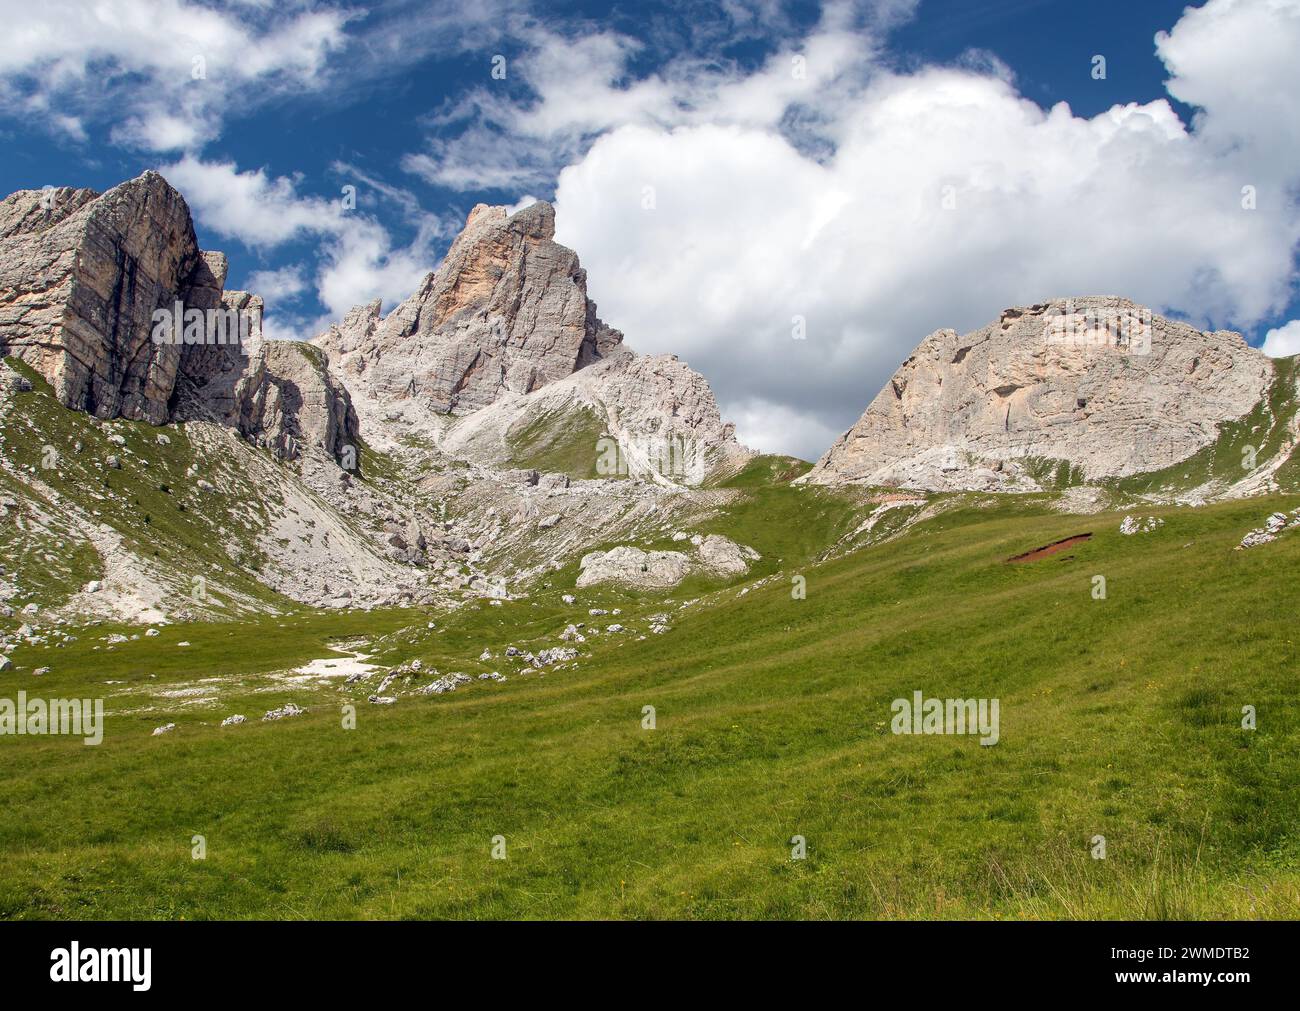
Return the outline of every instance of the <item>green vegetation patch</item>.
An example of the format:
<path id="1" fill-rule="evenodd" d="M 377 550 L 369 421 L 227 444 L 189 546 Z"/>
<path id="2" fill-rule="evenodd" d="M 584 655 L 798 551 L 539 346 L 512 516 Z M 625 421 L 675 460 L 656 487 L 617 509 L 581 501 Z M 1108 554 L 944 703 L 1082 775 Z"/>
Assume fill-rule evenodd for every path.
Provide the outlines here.
<path id="1" fill-rule="evenodd" d="M 598 473 L 598 441 L 607 434 L 604 422 L 592 408 L 582 407 L 565 413 L 541 413 L 506 435 L 511 457 L 507 465 L 511 467 L 533 469 L 543 472 L 561 473 L 575 479 L 588 479 L 606 476 L 615 477 L 621 475 L 603 475 Z"/>

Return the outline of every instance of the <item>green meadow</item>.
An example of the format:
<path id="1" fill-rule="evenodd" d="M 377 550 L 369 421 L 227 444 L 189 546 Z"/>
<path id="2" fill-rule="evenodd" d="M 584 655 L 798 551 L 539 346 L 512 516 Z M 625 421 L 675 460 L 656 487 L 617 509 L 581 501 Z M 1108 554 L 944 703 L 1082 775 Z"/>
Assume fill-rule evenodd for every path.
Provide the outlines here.
<path id="1" fill-rule="evenodd" d="M 820 561 L 826 546 L 853 530 L 858 513 L 848 494 L 786 485 L 801 468 L 768 458 L 732 483 L 745 494 L 710 526 L 756 546 L 765 558 L 745 581 L 684 586 L 671 594 L 575 591 L 572 566 L 521 599 L 448 611 L 413 609 L 340 614 L 297 610 L 252 621 L 178 625 L 106 648 L 113 625 L 88 626 L 65 648 L 21 647 L 0 692 L 106 699 L 106 735 L 97 748 L 70 737 L 0 737 L 0 918 L 1290 918 L 1300 913 L 1300 672 L 1296 649 L 1300 531 L 1245 552 L 1233 547 L 1272 510 L 1300 505 L 1293 494 L 1196 508 L 1151 508 L 1165 525 L 1131 537 L 1118 533 L 1123 512 L 1070 517 L 1035 498 L 971 498 L 889 540 Z M 374 686 L 276 677 L 351 641 L 383 666 L 423 661 L 395 687 L 407 691 L 452 670 L 475 678 L 453 692 L 368 704 Z M 892 734 L 890 702 L 918 691 L 928 697 L 999 699 L 1000 741 L 986 748 L 976 736 Z M 576 661 L 527 674 L 503 650 L 554 647 L 568 622 L 626 625 L 587 640 Z M 1012 556 L 1084 532 L 1092 538 L 1032 563 L 1009 564 Z M 267 723 L 261 714 L 292 700 L 306 713 Z M 668 613 L 670 632 L 649 634 L 649 615 Z M 232 712 L 248 715 L 242 726 L 218 726 Z M 622 612 L 592 619 L 591 606 Z"/>

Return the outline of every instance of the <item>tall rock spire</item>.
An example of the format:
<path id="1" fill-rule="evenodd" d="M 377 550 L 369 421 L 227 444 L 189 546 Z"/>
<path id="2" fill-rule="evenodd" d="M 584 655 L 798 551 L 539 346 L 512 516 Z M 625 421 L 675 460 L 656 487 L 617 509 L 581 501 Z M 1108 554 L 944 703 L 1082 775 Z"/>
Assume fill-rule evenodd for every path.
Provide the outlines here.
<path id="1" fill-rule="evenodd" d="M 381 321 L 377 304 L 352 310 L 344 321 L 315 339 L 355 391 L 358 385 L 377 400 L 416 399 L 438 413 L 466 414 L 491 404 L 503 393 L 526 393 L 563 378 L 604 357 L 621 343 L 623 334 L 606 326 L 596 315 L 596 307 L 587 296 L 586 275 L 574 252 L 554 241 L 554 210 L 548 203 L 537 203 L 509 215 L 504 207 L 476 205 L 439 268 L 427 276 L 417 291 Z"/>

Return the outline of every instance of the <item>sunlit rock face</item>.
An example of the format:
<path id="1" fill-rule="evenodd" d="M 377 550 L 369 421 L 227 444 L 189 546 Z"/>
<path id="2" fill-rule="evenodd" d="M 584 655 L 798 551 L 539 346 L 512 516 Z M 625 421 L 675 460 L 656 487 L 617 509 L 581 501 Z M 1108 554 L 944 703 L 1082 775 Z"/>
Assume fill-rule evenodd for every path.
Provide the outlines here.
<path id="1" fill-rule="evenodd" d="M 1216 439 L 1220 423 L 1247 415 L 1265 395 L 1274 374 L 1271 361 L 1233 332 L 1205 332 L 1160 317 L 1124 298 L 1087 297 L 1006 310 L 998 321 L 965 336 L 945 329 L 926 337 L 875 398 L 859 421 L 828 450 L 805 480 L 823 484 L 855 482 L 933 490 L 1033 490 L 1035 463 L 1065 460 L 1090 480 L 1159 470 L 1186 459 Z"/>
<path id="2" fill-rule="evenodd" d="M 322 347 L 351 387 L 379 400 L 417 399 L 439 413 L 466 414 L 489 405 L 504 393 L 527 393 L 565 377 L 606 356 L 622 342 L 622 335 L 600 321 L 586 291 L 586 275 L 573 251 L 554 242 L 554 211 L 548 203 L 537 203 L 508 216 L 505 207 L 476 206 L 439 268 L 427 276 L 418 291 L 381 320 L 378 302 L 356 308 L 313 342 Z"/>

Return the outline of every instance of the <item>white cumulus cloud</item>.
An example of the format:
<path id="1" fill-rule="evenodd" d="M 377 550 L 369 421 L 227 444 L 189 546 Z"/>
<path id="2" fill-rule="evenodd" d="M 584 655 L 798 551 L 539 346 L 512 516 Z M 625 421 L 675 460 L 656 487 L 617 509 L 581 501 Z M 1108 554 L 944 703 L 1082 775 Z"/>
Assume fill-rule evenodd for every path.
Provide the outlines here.
<path id="1" fill-rule="evenodd" d="M 1270 329 L 1266 334 L 1262 347 L 1263 352 L 1271 357 L 1278 358 L 1300 354 L 1300 320 L 1292 320 L 1278 328 Z"/>
<path id="2" fill-rule="evenodd" d="M 560 174 L 556 190 L 558 239 L 579 251 L 602 315 L 643 351 L 679 353 L 709 378 L 724 405 L 745 405 L 739 435 L 761 448 L 816 456 L 829 445 L 824 433 L 846 429 L 920 339 L 940 326 L 969 330 L 995 319 L 1002 308 L 1068 295 L 1121 294 L 1197 323 L 1248 327 L 1283 310 L 1292 293 L 1300 211 L 1286 194 L 1300 182 L 1300 124 L 1286 109 L 1300 89 L 1300 0 L 1214 0 L 1188 13 L 1157 44 L 1171 71 L 1170 93 L 1202 107 L 1193 124 L 1184 124 L 1167 101 L 1121 105 L 1088 119 L 1061 105 L 1045 110 L 1021 96 L 1003 72 L 929 66 L 906 74 L 867 65 L 842 88 L 822 89 L 795 101 L 774 68 L 787 72 L 788 54 L 779 54 L 756 76 L 724 83 L 685 78 L 677 97 L 687 111 L 649 123 L 637 100 L 629 122 L 609 127 Z M 592 82 L 585 100 L 598 110 L 613 101 Z M 841 53 L 839 28 L 822 26 L 832 53 Z M 795 318 L 804 320 L 806 340 L 791 337 Z"/>
<path id="3" fill-rule="evenodd" d="M 75 110 L 79 120 L 89 117 L 113 122 L 113 140 L 154 151 L 190 150 L 218 135 L 223 118 L 232 104 L 244 107 L 271 96 L 318 88 L 330 57 L 345 46 L 345 27 L 355 15 L 341 8 L 303 9 L 296 4 L 265 10 L 218 9 L 189 0 L 49 0 L 0 0 L 0 22 L 6 25 L 5 45 L 0 48 L 0 101 L 11 112 L 20 111 L 39 126 L 44 121 L 52 132 L 68 133 L 68 124 L 46 110 Z"/>
<path id="4" fill-rule="evenodd" d="M 412 214 L 417 233 L 409 244 L 396 243 L 387 229 L 359 208 L 346 206 L 343 196 L 327 198 L 299 193 L 300 179 L 270 176 L 262 169 L 240 171 L 233 162 L 206 162 L 189 155 L 159 170 L 185 196 L 198 221 L 221 237 L 232 238 L 254 249 L 269 250 L 296 239 L 313 238 L 322 242 L 320 260 L 314 281 L 318 298 L 335 319 L 354 306 L 380 297 L 388 308 L 409 295 L 436 261 L 432 246 L 445 227 L 438 216 Z M 297 294 L 284 288 L 296 275 L 280 271 L 264 276 L 282 294 Z M 306 325 L 318 327 L 329 321 L 325 318 Z M 268 297 L 268 316 L 277 308 Z"/>

